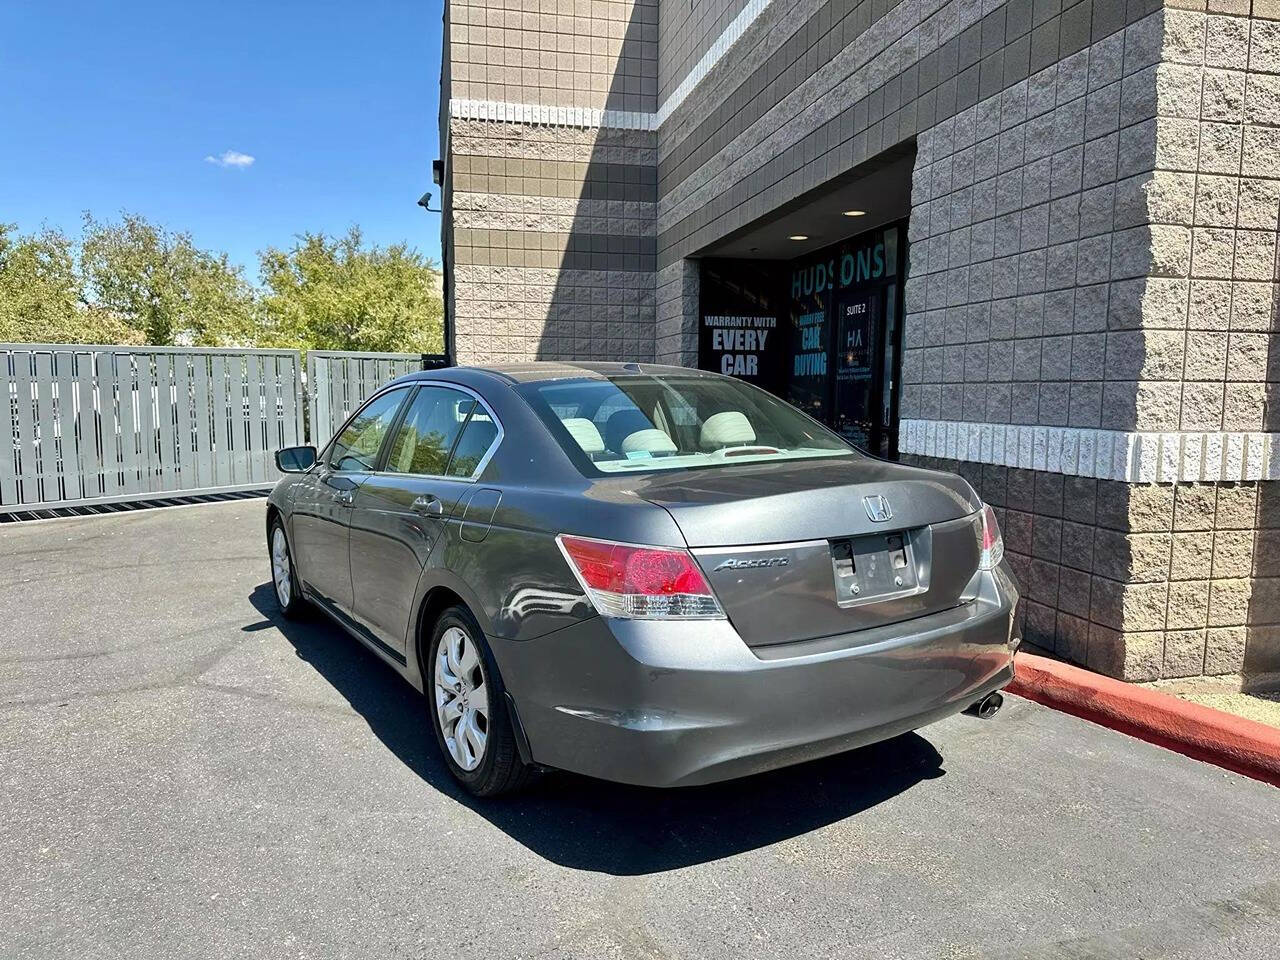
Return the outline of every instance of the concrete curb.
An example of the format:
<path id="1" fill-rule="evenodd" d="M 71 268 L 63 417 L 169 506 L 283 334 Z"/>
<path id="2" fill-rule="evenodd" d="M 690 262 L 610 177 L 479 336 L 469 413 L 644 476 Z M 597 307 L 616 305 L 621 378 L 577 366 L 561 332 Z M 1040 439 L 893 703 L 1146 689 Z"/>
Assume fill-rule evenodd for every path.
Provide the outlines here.
<path id="1" fill-rule="evenodd" d="M 1015 678 L 1006 691 L 1194 758 L 1280 787 L 1280 729 L 1222 712 L 1043 657 L 1019 652 L 1015 659 Z"/>

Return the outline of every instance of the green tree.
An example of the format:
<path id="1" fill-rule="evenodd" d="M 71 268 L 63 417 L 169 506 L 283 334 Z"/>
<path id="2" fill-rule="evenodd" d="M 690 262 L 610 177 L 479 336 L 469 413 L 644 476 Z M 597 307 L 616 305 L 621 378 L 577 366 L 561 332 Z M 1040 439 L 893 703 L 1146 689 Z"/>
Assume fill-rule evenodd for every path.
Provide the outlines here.
<path id="1" fill-rule="evenodd" d="M 119 223 L 101 222 L 86 213 L 81 252 L 81 271 L 91 305 L 123 318 L 142 331 L 147 343 L 233 346 L 253 344 L 257 334 L 257 308 L 255 291 L 225 254 L 199 250 L 188 233 L 171 233 L 137 215 L 123 214 Z"/>
<path id="2" fill-rule="evenodd" d="M 264 339 L 276 345 L 302 348 L 370 351 L 441 352 L 443 348 L 443 312 L 439 272 L 434 263 L 404 243 L 366 247 L 359 227 L 351 227 L 343 237 L 330 237 L 322 233 L 303 233 L 288 252 L 270 248 L 260 254 L 263 287 Z"/>
<path id="3" fill-rule="evenodd" d="M 78 272 L 75 245 L 63 232 L 50 228 L 26 236 L 14 237 L 12 225 L 0 224 L 0 342 L 28 342 L 136 344 L 144 342 L 143 333 L 124 318 L 85 301 L 82 280 Z"/>

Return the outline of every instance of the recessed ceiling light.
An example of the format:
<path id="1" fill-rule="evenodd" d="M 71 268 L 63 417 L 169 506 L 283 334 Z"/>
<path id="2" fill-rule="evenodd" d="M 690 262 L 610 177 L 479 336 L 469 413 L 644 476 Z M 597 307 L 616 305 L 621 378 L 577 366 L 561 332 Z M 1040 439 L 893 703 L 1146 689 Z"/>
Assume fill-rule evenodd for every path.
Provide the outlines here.
<path id="1" fill-rule="evenodd" d="M 808 235 L 796 234 L 797 235 L 792 235 L 788 238 L 793 241 L 804 241 L 809 239 Z"/>
<path id="2" fill-rule="evenodd" d="M 843 211 L 843 215 L 847 217 L 860 217 L 866 215 L 866 211 L 858 209 L 852 209 Z"/>

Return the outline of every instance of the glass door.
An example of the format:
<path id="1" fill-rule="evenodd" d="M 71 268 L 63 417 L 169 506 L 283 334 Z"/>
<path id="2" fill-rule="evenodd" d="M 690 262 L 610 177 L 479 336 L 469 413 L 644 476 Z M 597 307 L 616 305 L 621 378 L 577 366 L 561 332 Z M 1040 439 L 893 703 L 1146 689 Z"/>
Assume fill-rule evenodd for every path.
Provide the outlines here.
<path id="1" fill-rule="evenodd" d="M 834 399 L 832 415 L 832 427 L 853 444 L 869 452 L 878 453 L 881 421 L 881 407 L 877 387 L 884 365 L 882 361 L 883 339 L 881 332 L 883 321 L 882 297 L 878 290 L 842 294 L 835 302 L 836 334 L 834 346 Z"/>

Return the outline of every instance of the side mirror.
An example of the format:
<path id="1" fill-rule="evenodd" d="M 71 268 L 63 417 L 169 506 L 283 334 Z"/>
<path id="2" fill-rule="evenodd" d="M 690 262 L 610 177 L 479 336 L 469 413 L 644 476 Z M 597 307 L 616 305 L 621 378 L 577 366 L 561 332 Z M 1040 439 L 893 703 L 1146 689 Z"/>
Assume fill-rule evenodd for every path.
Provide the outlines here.
<path id="1" fill-rule="evenodd" d="M 303 473 L 307 471 L 315 464 L 317 457 L 317 451 L 315 447 L 309 446 L 297 446 L 280 449 L 275 452 L 275 462 L 278 469 L 285 473 Z"/>

